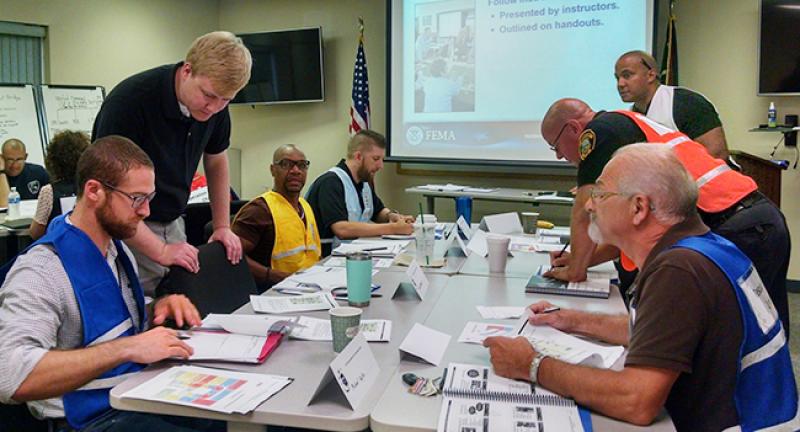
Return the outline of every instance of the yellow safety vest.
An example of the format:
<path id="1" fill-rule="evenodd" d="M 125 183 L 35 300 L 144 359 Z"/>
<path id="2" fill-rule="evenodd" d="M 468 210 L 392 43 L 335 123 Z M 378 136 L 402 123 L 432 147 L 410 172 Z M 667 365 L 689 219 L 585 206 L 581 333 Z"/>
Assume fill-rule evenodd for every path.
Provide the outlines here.
<path id="1" fill-rule="evenodd" d="M 305 215 L 306 224 L 304 225 L 295 208 L 281 195 L 273 191 L 268 191 L 261 196 L 266 202 L 273 216 L 275 236 L 270 265 L 272 269 L 284 272 L 291 273 L 308 268 L 318 262 L 321 255 L 321 248 L 319 234 L 313 211 L 307 201 L 301 197 L 298 199 Z"/>

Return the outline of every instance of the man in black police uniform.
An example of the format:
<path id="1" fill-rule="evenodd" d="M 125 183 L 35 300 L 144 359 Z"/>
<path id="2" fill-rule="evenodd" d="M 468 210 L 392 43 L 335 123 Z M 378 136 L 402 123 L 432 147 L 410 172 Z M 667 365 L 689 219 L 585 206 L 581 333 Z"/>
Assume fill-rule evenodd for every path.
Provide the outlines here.
<path id="1" fill-rule="evenodd" d="M 412 234 L 414 217 L 401 214 L 385 206 L 374 190 L 374 176 L 383 166 L 386 145 L 385 138 L 379 133 L 369 130 L 362 130 L 352 137 L 348 145 L 347 157 L 316 179 L 307 192 L 306 199 L 313 209 L 322 241 L 323 256 L 329 255 L 335 238 L 342 239 L 377 236 L 388 234 Z"/>
<path id="2" fill-rule="evenodd" d="M 26 162 L 28 156 L 25 145 L 21 140 L 11 138 L 5 141 L 2 146 L 2 155 L 5 165 L 5 172 L 9 187 L 15 187 L 22 200 L 28 200 L 37 199 L 40 190 L 42 186 L 49 184 L 49 176 L 46 170 L 42 166 L 35 164 Z"/>
<path id="3" fill-rule="evenodd" d="M 662 85 L 659 80 L 655 58 L 645 52 L 636 50 L 625 53 L 616 62 L 614 75 L 617 82 L 617 89 L 623 101 L 633 103 L 631 110 L 645 115 L 671 129 L 681 131 L 690 138 L 704 145 L 713 156 L 719 159 L 727 160 L 729 156 L 724 130 L 717 111 L 713 104 L 703 95 L 687 88 Z"/>
<path id="4" fill-rule="evenodd" d="M 151 214 L 128 242 L 136 257 L 141 282 L 146 293 L 152 295 L 170 265 L 179 265 L 195 273 L 199 268 L 196 248 L 187 243 L 181 216 L 187 204 L 192 179 L 201 157 L 208 180 L 214 231 L 209 241 L 223 242 L 229 261 L 237 264 L 242 255 L 241 241 L 230 229 L 230 203 L 227 149 L 230 143 L 231 123 L 227 104 L 249 80 L 252 61 L 248 50 L 239 38 L 228 32 L 212 32 L 195 40 L 183 62 L 151 69 L 128 78 L 115 87 L 104 102 L 94 124 L 93 140 L 112 134 L 125 136 L 140 146 L 151 158 L 155 166 L 157 194 L 151 205 Z"/>
<path id="5" fill-rule="evenodd" d="M 596 250 L 585 229 L 588 224 L 588 215 L 583 209 L 591 187 L 615 151 L 625 145 L 647 141 L 645 134 L 634 121 L 625 115 L 613 112 L 595 112 L 583 101 L 576 99 L 561 99 L 552 105 L 543 119 L 541 129 L 542 135 L 560 159 L 566 159 L 578 168 L 578 190 L 572 212 L 572 226 L 583 228 L 571 230 L 571 254 L 552 259 L 556 267 L 549 275 L 562 280 L 575 281 L 585 280 L 587 267 L 614 258 L 618 251 L 600 246 Z M 756 190 L 729 208 L 717 213 L 700 212 L 704 222 L 711 230 L 736 244 L 753 262 L 779 314 L 788 336 L 789 325 L 788 304 L 786 284 L 790 252 L 790 239 L 784 216 L 776 206 Z"/>

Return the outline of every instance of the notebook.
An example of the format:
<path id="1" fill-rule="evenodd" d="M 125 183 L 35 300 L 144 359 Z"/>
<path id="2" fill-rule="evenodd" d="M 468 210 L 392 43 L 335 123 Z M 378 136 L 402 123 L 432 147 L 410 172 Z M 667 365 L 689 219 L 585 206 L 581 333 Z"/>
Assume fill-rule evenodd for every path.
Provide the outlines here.
<path id="1" fill-rule="evenodd" d="M 509 431 L 550 431 L 569 432 L 592 431 L 590 413 L 576 404 L 572 399 L 564 398 L 553 393 L 528 383 L 499 377 L 492 372 L 490 367 L 470 364 L 451 363 L 445 371 L 442 381 L 443 400 L 436 432 L 458 432 L 478 430 L 486 432 Z"/>
<path id="2" fill-rule="evenodd" d="M 540 266 L 534 274 L 530 278 L 526 285 L 525 292 L 530 293 L 565 295 L 581 297 L 600 298 L 608 298 L 610 294 L 611 278 L 594 276 L 590 272 L 587 277 L 587 280 L 582 282 L 568 282 L 542 276 L 549 268 L 548 266 Z"/>

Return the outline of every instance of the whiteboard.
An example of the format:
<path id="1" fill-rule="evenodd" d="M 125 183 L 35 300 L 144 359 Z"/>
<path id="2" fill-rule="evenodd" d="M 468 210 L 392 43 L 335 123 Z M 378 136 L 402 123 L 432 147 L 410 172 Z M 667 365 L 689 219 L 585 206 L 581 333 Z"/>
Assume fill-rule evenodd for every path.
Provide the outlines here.
<path id="1" fill-rule="evenodd" d="M 45 136 L 48 142 L 60 131 L 65 130 L 83 131 L 91 136 L 94 121 L 104 99 L 104 88 L 99 86 L 67 86 L 41 85 L 41 95 L 45 124 Z"/>
<path id="2" fill-rule="evenodd" d="M 28 156 L 28 162 L 44 165 L 44 149 L 40 128 L 40 123 L 33 86 L 29 85 L 0 85 L 0 144 L 11 138 L 18 139 L 25 143 Z"/>

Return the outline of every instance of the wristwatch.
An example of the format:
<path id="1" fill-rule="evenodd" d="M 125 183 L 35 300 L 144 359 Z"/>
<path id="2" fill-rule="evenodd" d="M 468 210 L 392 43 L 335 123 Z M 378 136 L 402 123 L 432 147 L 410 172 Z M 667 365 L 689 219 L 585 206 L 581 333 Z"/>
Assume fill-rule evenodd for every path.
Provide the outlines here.
<path id="1" fill-rule="evenodd" d="M 529 379 L 532 384 L 536 384 L 538 381 L 538 371 L 541 363 L 543 359 L 547 357 L 538 351 L 537 353 L 531 362 L 529 372 Z"/>

